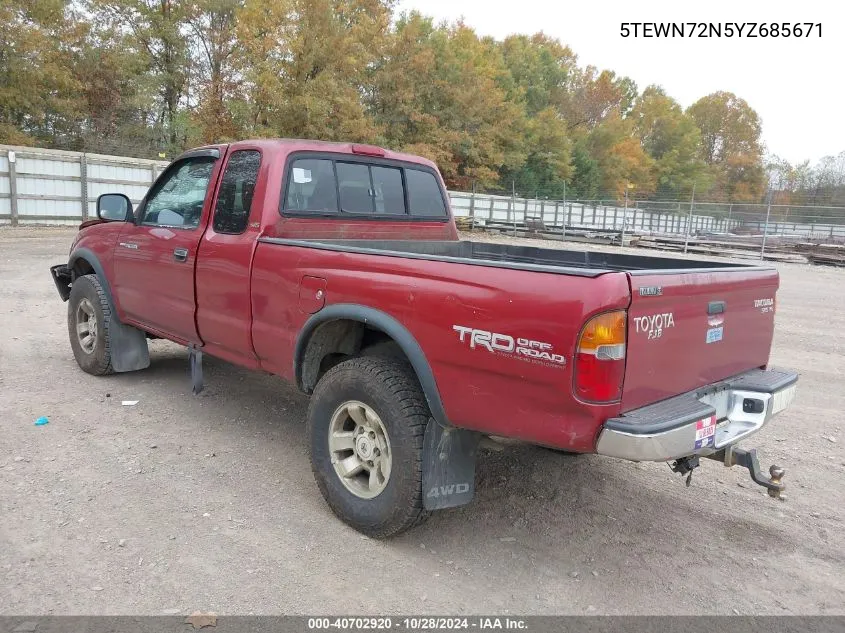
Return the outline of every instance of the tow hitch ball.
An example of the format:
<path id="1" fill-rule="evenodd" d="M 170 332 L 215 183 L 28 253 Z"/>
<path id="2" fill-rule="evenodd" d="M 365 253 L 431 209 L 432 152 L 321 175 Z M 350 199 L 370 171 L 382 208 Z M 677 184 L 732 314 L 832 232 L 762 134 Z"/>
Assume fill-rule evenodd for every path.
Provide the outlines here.
<path id="1" fill-rule="evenodd" d="M 769 469 L 769 478 L 764 475 L 760 467 L 756 449 L 745 450 L 731 446 L 729 446 L 705 457 L 722 462 L 726 467 L 739 466 L 747 468 L 752 479 L 756 483 L 766 488 L 769 496 L 773 498 L 781 498 L 781 492 L 786 488 L 782 481 L 786 470 L 773 464 Z M 689 487 L 693 469 L 699 465 L 697 456 L 690 456 L 678 460 L 671 465 L 672 470 L 683 475 L 688 473 L 687 482 Z"/>

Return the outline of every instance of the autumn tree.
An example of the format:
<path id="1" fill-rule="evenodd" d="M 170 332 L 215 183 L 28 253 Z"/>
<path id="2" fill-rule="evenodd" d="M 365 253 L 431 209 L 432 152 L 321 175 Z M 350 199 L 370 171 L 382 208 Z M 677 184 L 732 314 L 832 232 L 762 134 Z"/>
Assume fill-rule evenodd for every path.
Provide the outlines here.
<path id="1" fill-rule="evenodd" d="M 531 36 L 516 35 L 506 38 L 500 45 L 504 62 L 510 74 L 509 99 L 523 107 L 526 118 L 521 144 L 524 148 L 525 159 L 518 167 L 501 170 L 501 181 L 506 184 L 511 181 L 517 190 L 526 194 L 554 198 L 564 197 L 566 182 L 572 178 L 572 141 L 561 111 L 562 105 L 566 100 L 567 81 L 575 70 L 576 56 L 557 40 L 540 33 Z"/>
<path id="2" fill-rule="evenodd" d="M 79 86 L 77 96 L 82 102 L 83 114 L 77 118 L 75 131 L 79 137 L 79 149 L 103 153 L 115 153 L 140 156 L 156 155 L 161 147 L 160 131 L 151 124 L 158 109 L 155 89 L 147 83 L 148 67 L 143 57 L 138 55 L 131 35 L 120 30 L 92 27 L 74 49 L 71 65 L 71 71 Z"/>
<path id="3" fill-rule="evenodd" d="M 73 136 L 74 122 L 85 113 L 81 102 L 76 96 L 81 87 L 72 72 L 72 45 L 80 36 L 79 28 L 85 28 L 75 20 L 68 3 L 62 0 L 30 0 L 23 2 L 0 2 L 0 142 L 19 144 L 34 143 L 65 144 L 69 136 Z"/>
<path id="4" fill-rule="evenodd" d="M 823 157 L 815 167 L 803 186 L 800 190 L 804 197 L 812 204 L 835 205 L 845 205 L 845 150 L 838 155 Z"/>
<path id="5" fill-rule="evenodd" d="M 391 11 L 391 0 L 248 0 L 238 15 L 237 33 L 246 88 L 249 92 L 251 127 L 256 134 L 263 136 L 288 136 L 328 140 L 371 141 L 377 137 L 377 128 L 366 111 L 362 96 L 371 92 L 370 69 L 380 55 L 389 26 Z"/>
<path id="6" fill-rule="evenodd" d="M 637 86 L 629 77 L 617 77 L 613 71 L 605 70 L 600 72 L 592 65 L 583 69 L 577 68 L 573 70 L 567 84 L 567 89 L 561 106 L 561 110 L 571 131 L 580 128 L 590 130 L 611 116 L 624 117 L 631 109 L 637 96 Z"/>
<path id="7" fill-rule="evenodd" d="M 236 31 L 239 11 L 243 10 L 244 0 L 192 0 L 186 15 L 193 55 L 196 60 L 197 106 L 192 115 L 191 141 L 197 143 L 211 143 L 237 139 L 246 129 L 246 104 L 242 89 L 242 58 L 237 54 L 240 47 Z"/>
<path id="8" fill-rule="evenodd" d="M 466 23 L 438 24 L 416 12 L 394 17 L 395 0 L 3 0 L 0 4 L 0 142 L 37 144 L 61 148 L 152 157 L 173 155 L 192 145 L 255 136 L 292 137 L 371 142 L 429 157 L 437 162 L 451 188 L 516 189 L 521 194 L 548 197 L 620 197 L 632 186 L 636 197 L 686 198 L 695 185 L 697 197 L 759 202 L 769 179 L 780 199 L 823 204 L 845 202 L 845 155 L 825 158 L 816 166 L 772 162 L 763 167 L 760 118 L 742 98 L 722 91 L 697 100 L 686 112 L 660 88 L 651 85 L 640 94 L 632 79 L 590 66 L 580 68 L 573 50 L 543 33 L 511 36 L 501 41 L 479 36 Z"/>
<path id="9" fill-rule="evenodd" d="M 184 114 L 192 67 L 192 61 L 187 21 L 190 14 L 190 5 L 180 0 L 91 0 L 91 10 L 96 17 L 97 23 L 117 34 L 126 33 L 129 37 L 123 38 L 123 43 L 135 51 L 146 67 L 145 80 L 151 85 L 159 105 L 152 114 L 154 124 L 160 131 L 162 143 L 172 152 L 178 152 L 185 139 L 185 119 Z"/>
<path id="10" fill-rule="evenodd" d="M 568 83 L 572 75 L 577 72 L 576 57 L 569 47 L 562 45 L 559 40 L 550 37 L 542 33 L 538 33 L 531 36 L 521 35 L 508 36 L 500 45 L 503 59 L 513 81 L 514 90 L 510 97 L 524 102 L 527 116 L 532 117 L 549 108 L 560 110 L 567 98 Z"/>
<path id="11" fill-rule="evenodd" d="M 712 194 L 738 201 L 757 201 L 765 188 L 765 177 L 761 141 L 761 125 L 759 117 L 746 101 L 729 92 L 716 92 L 697 101 L 687 111 L 695 122 L 701 134 L 700 156 L 710 166 L 716 189 Z"/>
<path id="12" fill-rule="evenodd" d="M 475 183 L 480 187 L 496 186 L 500 171 L 518 166 L 524 161 L 523 146 L 525 123 L 524 111 L 518 103 L 508 100 L 511 79 L 496 43 L 492 40 L 479 38 L 472 29 L 462 24 L 435 27 L 430 18 L 413 13 L 400 18 L 386 54 L 375 75 L 375 88 L 372 109 L 376 124 L 382 128 L 386 144 L 426 156 L 437 161 L 449 186 L 467 189 Z"/>
<path id="13" fill-rule="evenodd" d="M 672 199 L 688 195 L 695 183 L 700 192 L 709 188 L 709 180 L 704 162 L 700 155 L 700 132 L 694 120 L 686 114 L 678 103 L 657 86 L 648 86 L 638 98 L 630 115 L 645 152 L 653 159 L 653 172 L 657 196 Z"/>
<path id="14" fill-rule="evenodd" d="M 600 176 L 599 188 L 602 195 L 615 196 L 620 199 L 624 196 L 626 188 L 632 188 L 639 196 L 646 196 L 653 192 L 655 184 L 654 177 L 653 161 L 644 150 L 636 135 L 632 119 L 623 118 L 617 113 L 609 117 L 590 132 L 585 144 L 591 158 L 596 162 Z"/>
<path id="15" fill-rule="evenodd" d="M 568 188 L 570 199 L 577 198 L 584 200 L 599 198 L 602 178 L 598 161 L 591 156 L 587 143 L 588 138 L 584 137 L 574 145 L 572 156 L 572 179 Z"/>

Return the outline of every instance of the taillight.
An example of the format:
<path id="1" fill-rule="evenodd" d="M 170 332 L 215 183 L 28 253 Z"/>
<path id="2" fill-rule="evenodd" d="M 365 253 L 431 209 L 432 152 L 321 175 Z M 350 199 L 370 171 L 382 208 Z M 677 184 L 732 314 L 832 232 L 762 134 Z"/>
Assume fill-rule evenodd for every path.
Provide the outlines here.
<path id="1" fill-rule="evenodd" d="M 621 399 L 625 367 L 626 341 L 626 311 L 615 311 L 602 314 L 590 319 L 584 327 L 579 338 L 576 356 L 574 384 L 576 395 L 579 399 L 592 402 L 611 402 Z"/>

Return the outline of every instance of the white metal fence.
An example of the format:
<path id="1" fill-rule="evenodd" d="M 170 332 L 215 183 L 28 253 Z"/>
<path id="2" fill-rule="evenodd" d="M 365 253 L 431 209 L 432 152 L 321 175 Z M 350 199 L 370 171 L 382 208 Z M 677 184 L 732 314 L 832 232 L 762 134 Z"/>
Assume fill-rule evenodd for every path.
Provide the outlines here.
<path id="1" fill-rule="evenodd" d="M 103 155 L 0 145 L 0 224 L 77 224 L 82 220 L 95 215 L 97 198 L 101 193 L 114 192 L 124 193 L 136 203 L 144 196 L 148 188 L 168 162 Z"/>
<path id="2" fill-rule="evenodd" d="M 727 232 L 741 224 L 738 220 L 704 215 L 691 215 L 682 213 L 645 211 L 632 206 L 628 208 L 596 202 L 590 203 L 528 199 L 461 192 L 449 192 L 453 212 L 456 217 L 472 217 L 479 225 L 494 224 L 516 224 L 523 225 L 528 221 L 541 221 L 546 228 L 560 228 L 565 225 L 568 229 L 598 230 L 686 234 L 688 222 L 691 232 Z"/>

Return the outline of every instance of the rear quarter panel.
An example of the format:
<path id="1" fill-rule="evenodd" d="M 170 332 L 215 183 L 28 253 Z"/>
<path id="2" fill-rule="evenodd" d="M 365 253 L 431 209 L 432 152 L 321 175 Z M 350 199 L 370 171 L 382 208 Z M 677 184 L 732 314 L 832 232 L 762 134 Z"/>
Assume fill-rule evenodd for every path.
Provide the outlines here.
<path id="1" fill-rule="evenodd" d="M 619 411 L 619 403 L 601 406 L 582 404 L 572 397 L 572 367 L 574 347 L 584 321 L 592 315 L 610 309 L 627 307 L 629 296 L 628 278 L 622 273 L 612 273 L 593 278 L 386 256 L 340 252 L 260 242 L 255 254 L 252 285 L 254 346 L 265 368 L 292 380 L 293 376 L 293 350 L 299 330 L 310 315 L 298 305 L 299 286 L 304 275 L 326 279 L 326 304 L 354 303 L 378 309 L 401 322 L 420 344 L 431 366 L 447 416 L 453 425 L 578 451 L 591 451 L 601 422 Z M 565 356 L 565 365 L 551 365 L 512 354 L 471 347 L 467 336 L 462 340 L 454 325 L 552 344 L 553 352 Z"/>

